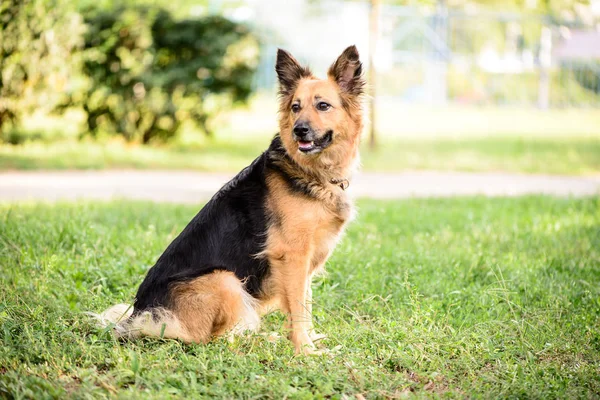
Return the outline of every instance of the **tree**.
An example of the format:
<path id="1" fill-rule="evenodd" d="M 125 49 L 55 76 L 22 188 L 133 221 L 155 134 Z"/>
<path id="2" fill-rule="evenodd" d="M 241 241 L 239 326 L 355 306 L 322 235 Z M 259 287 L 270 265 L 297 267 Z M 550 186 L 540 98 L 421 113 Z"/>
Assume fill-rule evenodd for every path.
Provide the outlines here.
<path id="1" fill-rule="evenodd" d="M 67 0 L 3 0 L 0 4 L 0 132 L 17 123 L 22 115 L 36 109 L 51 111 L 59 104 L 70 83 L 70 72 L 75 61 L 71 54 L 81 43 L 82 22 L 80 16 L 72 11 Z"/>
<path id="2" fill-rule="evenodd" d="M 173 135 L 185 120 L 195 121 L 206 133 L 210 133 L 209 120 L 214 114 L 211 104 L 227 104 L 246 100 L 251 92 L 251 85 L 258 54 L 256 40 L 244 26 L 218 16 L 176 21 L 168 12 L 161 9 L 141 7 L 127 8 L 122 7 L 110 11 L 88 12 L 85 17 L 88 30 L 85 36 L 84 72 L 90 83 L 81 97 L 82 106 L 88 115 L 88 127 L 92 135 L 102 131 L 122 134 L 128 140 L 146 143 L 155 138 L 164 139 Z"/>

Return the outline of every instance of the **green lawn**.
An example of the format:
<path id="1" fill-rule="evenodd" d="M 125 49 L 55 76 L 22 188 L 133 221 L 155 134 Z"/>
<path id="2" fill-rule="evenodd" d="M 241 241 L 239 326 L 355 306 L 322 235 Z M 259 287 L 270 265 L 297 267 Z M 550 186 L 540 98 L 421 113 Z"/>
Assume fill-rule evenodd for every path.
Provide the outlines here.
<path id="1" fill-rule="evenodd" d="M 166 398 L 226 397 L 231 398 L 342 398 L 342 394 L 371 398 L 400 397 L 404 395 L 491 398 L 599 398 L 600 389 L 600 198 L 574 199 L 527 197 L 515 199 L 479 198 L 359 202 L 360 214 L 328 263 L 329 275 L 314 282 L 316 327 L 328 336 L 323 345 L 335 350 L 328 356 L 294 357 L 292 346 L 283 338 L 272 343 L 259 335 L 237 339 L 233 344 L 221 339 L 206 345 L 185 345 L 177 341 L 150 339 L 119 343 L 104 331 L 96 329 L 84 312 L 101 310 L 117 302 L 130 301 L 147 268 L 190 219 L 199 207 L 130 202 L 43 205 L 39 204 L 0 205 L 0 397 L 19 398 Z M 276 313 L 265 319 L 262 332 L 279 331 L 284 317 Z"/>
<path id="2" fill-rule="evenodd" d="M 547 139 L 528 139 L 509 137 L 448 139 L 400 139 L 385 141 L 373 152 L 364 146 L 361 153 L 363 171 L 446 170 L 492 172 L 535 173 L 577 175 L 591 175 L 600 174 L 600 139 L 577 138 L 569 140 L 553 138 Z M 65 142 L 48 144 L 32 143 L 20 146 L 0 145 L 0 170 L 81 169 L 131 168 L 138 169 L 190 169 L 213 172 L 238 172 L 268 147 L 269 138 L 259 138 L 253 141 L 241 141 L 218 140 L 204 145 L 187 148 L 176 146 L 128 146 L 118 142 L 104 144 L 91 142 Z"/>
<path id="3" fill-rule="evenodd" d="M 365 144 L 362 151 L 363 169 L 369 171 L 444 170 L 591 175 L 600 174 L 600 110 L 589 109 L 540 111 L 535 109 L 458 107 L 454 106 L 439 108 L 406 106 L 390 100 L 382 100 L 377 115 L 379 145 L 375 151 L 369 151 Z M 236 109 L 221 116 L 215 123 L 215 137 L 210 141 L 188 125 L 172 143 L 147 146 L 127 144 L 117 140 L 76 141 L 79 120 L 75 117 L 69 122 L 37 116 L 27 121 L 25 129 L 33 133 L 34 139 L 18 145 L 0 144 L 0 170 L 140 168 L 145 169 L 192 169 L 204 171 L 236 172 L 247 165 L 268 146 L 270 139 L 277 131 L 277 104 L 273 98 L 258 95 L 247 109 Z"/>

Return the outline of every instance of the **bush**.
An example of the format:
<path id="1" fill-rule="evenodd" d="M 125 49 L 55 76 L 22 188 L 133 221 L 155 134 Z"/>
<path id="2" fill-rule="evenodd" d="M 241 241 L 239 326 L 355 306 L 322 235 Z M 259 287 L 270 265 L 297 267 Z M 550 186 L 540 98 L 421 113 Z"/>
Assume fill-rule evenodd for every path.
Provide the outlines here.
<path id="1" fill-rule="evenodd" d="M 218 16 L 178 21 L 163 9 L 139 8 L 120 8 L 105 12 L 87 12 L 84 16 L 88 28 L 85 38 L 83 72 L 90 79 L 85 91 L 72 97 L 73 102 L 82 106 L 88 115 L 87 122 L 90 133 L 106 132 L 123 134 L 127 140 L 146 143 L 155 138 L 164 139 L 171 137 L 185 120 L 194 121 L 209 135 L 210 118 L 221 108 L 230 107 L 233 102 L 246 101 L 251 92 L 251 84 L 258 57 L 258 44 L 246 27 Z"/>
<path id="2" fill-rule="evenodd" d="M 17 123 L 22 115 L 38 109 L 52 111 L 62 100 L 62 95 L 69 87 L 71 71 L 76 63 L 72 55 L 74 49 L 81 45 L 83 26 L 81 17 L 70 9 L 69 0 L 2 0 L 0 4 L 0 129 L 4 134 L 8 127 Z"/>
<path id="3" fill-rule="evenodd" d="M 566 63 L 565 67 L 569 67 L 573 72 L 575 79 L 582 87 L 595 94 L 600 96 L 600 62 L 572 62 L 570 65 Z"/>

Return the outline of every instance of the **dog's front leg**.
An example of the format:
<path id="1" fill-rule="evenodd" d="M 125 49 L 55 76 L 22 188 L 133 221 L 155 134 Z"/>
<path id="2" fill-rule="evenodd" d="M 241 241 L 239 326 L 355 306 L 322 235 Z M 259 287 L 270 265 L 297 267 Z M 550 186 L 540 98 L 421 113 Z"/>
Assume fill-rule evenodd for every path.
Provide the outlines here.
<path id="1" fill-rule="evenodd" d="M 315 352 L 315 347 L 309 333 L 312 324 L 310 311 L 306 308 L 306 280 L 304 282 L 289 286 L 287 292 L 286 303 L 290 306 L 286 313 L 288 318 L 287 327 L 289 331 L 290 339 L 295 347 L 296 354 L 311 354 Z"/>
<path id="2" fill-rule="evenodd" d="M 310 337 L 309 332 L 311 325 L 312 327 L 310 309 L 307 305 L 307 296 L 309 285 L 309 275 L 308 260 L 304 260 L 303 257 L 287 257 L 286 263 L 282 268 L 283 277 L 280 281 L 282 284 L 281 296 L 282 294 L 281 303 L 282 310 L 287 316 L 287 320 L 286 327 L 289 332 L 289 337 L 294 345 L 297 354 L 311 354 L 315 352 L 315 347 Z"/>
<path id="3" fill-rule="evenodd" d="M 309 336 L 313 342 L 319 341 L 327 337 L 326 335 L 316 333 L 314 327 L 312 313 L 313 308 L 312 284 L 312 279 L 309 279 L 307 287 L 307 291 L 306 306 L 309 317 L 308 330 Z"/>
<path id="4" fill-rule="evenodd" d="M 312 278 L 309 278 L 309 280 L 307 284 L 306 299 L 306 306 L 307 312 L 309 316 L 309 325 L 308 323 L 309 335 L 312 337 L 314 333 L 314 327 L 312 319 L 312 312 L 313 308 L 312 297 Z"/>

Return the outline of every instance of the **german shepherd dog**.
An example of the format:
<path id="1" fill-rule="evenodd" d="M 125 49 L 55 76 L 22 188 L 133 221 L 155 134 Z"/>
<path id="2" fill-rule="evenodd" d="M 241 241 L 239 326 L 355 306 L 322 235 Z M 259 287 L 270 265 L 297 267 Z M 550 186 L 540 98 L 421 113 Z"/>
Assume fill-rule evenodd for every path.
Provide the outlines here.
<path id="1" fill-rule="evenodd" d="M 311 280 L 324 266 L 346 224 L 353 217 L 353 206 L 345 190 L 358 161 L 358 151 L 363 122 L 361 99 L 365 84 L 358 52 L 354 45 L 344 51 L 329 69 L 327 79 L 318 79 L 289 53 L 280 49 L 277 54 L 276 69 L 280 87 L 279 131 L 267 150 L 218 191 L 168 247 L 148 273 L 138 290 L 133 307 L 119 303 L 99 316 L 106 326 L 113 326 L 117 337 L 134 337 L 145 335 L 179 339 L 186 342 L 207 343 L 213 336 L 258 329 L 260 315 L 279 308 L 287 317 L 286 328 L 297 353 L 308 354 L 317 352 L 314 343 L 321 336 L 315 334 L 311 320 L 312 308 Z"/>

